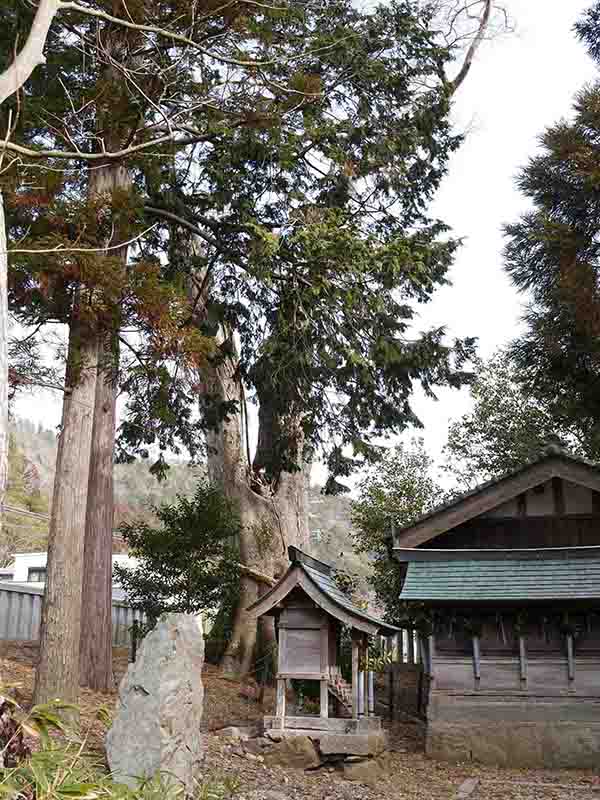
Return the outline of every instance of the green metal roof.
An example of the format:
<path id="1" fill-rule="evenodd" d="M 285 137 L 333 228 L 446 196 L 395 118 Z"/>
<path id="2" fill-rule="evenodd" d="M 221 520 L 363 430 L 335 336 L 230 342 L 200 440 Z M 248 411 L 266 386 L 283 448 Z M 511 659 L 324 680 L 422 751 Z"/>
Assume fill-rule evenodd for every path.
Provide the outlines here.
<path id="1" fill-rule="evenodd" d="M 519 559 L 491 560 L 463 560 L 443 562 L 412 562 L 408 564 L 407 572 L 401 595 L 401 600 L 440 601 L 488 601 L 575 599 L 587 599 L 600 598 L 600 557 L 573 560 L 553 559 L 541 560 Z"/>

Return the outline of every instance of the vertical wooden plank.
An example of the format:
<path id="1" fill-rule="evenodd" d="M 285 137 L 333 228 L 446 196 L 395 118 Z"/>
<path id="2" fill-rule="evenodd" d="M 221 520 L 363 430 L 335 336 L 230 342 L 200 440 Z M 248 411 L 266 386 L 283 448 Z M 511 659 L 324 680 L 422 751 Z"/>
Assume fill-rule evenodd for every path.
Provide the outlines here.
<path id="1" fill-rule="evenodd" d="M 353 629 L 352 632 L 352 715 L 354 719 L 358 719 L 359 707 L 359 682 L 358 678 L 359 670 L 359 632 Z"/>
<path id="2" fill-rule="evenodd" d="M 573 641 L 573 637 L 570 633 L 566 635 L 567 653 L 568 679 L 571 684 L 575 679 L 575 667 L 574 658 Z"/>
<path id="3" fill-rule="evenodd" d="M 285 628 L 279 628 L 278 649 L 278 672 L 286 672 L 285 666 L 287 655 L 287 632 Z"/>
<path id="4" fill-rule="evenodd" d="M 286 703 L 286 683 L 285 679 L 279 678 L 277 680 L 277 691 L 276 714 L 279 730 L 284 730 L 285 723 Z"/>
<path id="5" fill-rule="evenodd" d="M 517 512 L 519 516 L 523 517 L 527 515 L 527 498 L 526 493 L 523 493 L 518 496 L 517 501 Z"/>
<path id="6" fill-rule="evenodd" d="M 320 638 L 320 660 L 321 676 L 328 676 L 329 660 L 329 623 L 327 618 L 321 627 Z"/>
<path id="7" fill-rule="evenodd" d="M 527 662 L 526 649 L 525 638 L 522 634 L 519 637 L 519 653 L 520 675 L 520 679 L 522 684 L 526 684 L 527 678 Z"/>
<path id="8" fill-rule="evenodd" d="M 481 664 L 480 645 L 480 641 L 478 636 L 472 636 L 473 662 L 474 678 L 477 686 L 481 678 Z"/>
<path id="9" fill-rule="evenodd" d="M 565 515 L 565 503 L 563 482 L 561 478 L 556 476 L 552 478 L 552 489 L 554 513 L 556 515 Z"/>
<path id="10" fill-rule="evenodd" d="M 41 613 L 42 607 L 42 596 L 38 595 L 32 595 L 32 615 L 29 639 L 36 641 L 39 639 L 40 633 Z"/>

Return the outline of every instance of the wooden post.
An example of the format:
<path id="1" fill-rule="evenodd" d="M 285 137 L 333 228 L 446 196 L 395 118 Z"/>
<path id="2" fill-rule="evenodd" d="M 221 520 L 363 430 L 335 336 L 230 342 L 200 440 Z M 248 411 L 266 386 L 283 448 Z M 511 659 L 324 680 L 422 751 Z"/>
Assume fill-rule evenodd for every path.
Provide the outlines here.
<path id="1" fill-rule="evenodd" d="M 286 702 L 286 680 L 282 678 L 277 678 L 277 695 L 276 714 L 278 725 L 281 730 L 284 730 L 285 724 Z"/>
<path id="2" fill-rule="evenodd" d="M 473 658 L 473 666 L 475 682 L 476 688 L 478 688 L 481 677 L 481 666 L 480 643 L 479 637 L 474 635 L 472 638 Z"/>
<path id="3" fill-rule="evenodd" d="M 367 674 L 368 682 L 368 714 L 370 717 L 374 716 L 375 710 L 374 685 L 374 672 L 370 669 Z"/>
<path id="4" fill-rule="evenodd" d="M 327 679 L 321 679 L 320 684 L 320 718 L 327 718 L 328 716 L 329 695 L 328 690 L 328 683 Z"/>
<path id="5" fill-rule="evenodd" d="M 523 686 L 526 685 L 527 679 L 527 661 L 525 639 L 524 635 L 519 635 L 519 653 L 520 675 L 520 679 Z"/>
<path id="6" fill-rule="evenodd" d="M 360 670 L 358 677 L 359 694 L 358 705 L 358 717 L 361 718 L 365 715 L 365 674 L 364 670 Z"/>
<path id="7" fill-rule="evenodd" d="M 432 633 L 428 638 L 428 669 L 430 677 L 433 678 L 435 670 L 434 666 L 435 656 L 435 641 L 434 636 Z"/>
<path id="8" fill-rule="evenodd" d="M 571 684 L 575 679 L 575 665 L 574 660 L 573 639 L 573 635 L 569 633 L 566 637 L 567 651 L 568 679 Z"/>
<path id="9" fill-rule="evenodd" d="M 368 717 L 369 713 L 368 692 L 369 659 L 370 655 L 369 646 L 369 641 L 366 633 L 363 638 L 363 646 L 365 666 L 364 675 L 364 685 L 363 692 L 364 690 L 363 703 L 363 714 Z"/>
<path id="10" fill-rule="evenodd" d="M 359 632 L 353 629 L 352 632 L 352 715 L 354 719 L 358 719 L 359 709 L 359 681 L 358 677 L 359 671 Z"/>
<path id="11" fill-rule="evenodd" d="M 417 664 L 422 662 L 422 650 L 423 650 L 421 637 L 417 632 L 413 632 L 414 659 L 414 663 Z"/>

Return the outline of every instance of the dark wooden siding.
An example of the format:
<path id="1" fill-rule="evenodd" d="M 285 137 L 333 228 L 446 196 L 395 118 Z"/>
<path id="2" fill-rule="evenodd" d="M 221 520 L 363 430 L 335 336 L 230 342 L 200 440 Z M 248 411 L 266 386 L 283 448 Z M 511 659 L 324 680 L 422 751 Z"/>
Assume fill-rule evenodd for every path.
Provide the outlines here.
<path id="1" fill-rule="evenodd" d="M 511 518 L 477 518 L 429 540 L 422 548 L 447 549 L 474 548 L 479 549 L 533 547 L 555 547 L 600 545 L 600 515 L 555 516 Z"/>

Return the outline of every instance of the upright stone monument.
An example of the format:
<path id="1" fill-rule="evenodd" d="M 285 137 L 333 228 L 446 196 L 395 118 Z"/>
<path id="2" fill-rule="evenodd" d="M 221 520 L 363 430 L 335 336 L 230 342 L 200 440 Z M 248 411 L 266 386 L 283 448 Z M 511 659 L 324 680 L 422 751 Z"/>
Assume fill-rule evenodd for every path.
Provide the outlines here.
<path id="1" fill-rule="evenodd" d="M 130 665 L 120 685 L 117 713 L 106 738 L 106 747 L 109 766 L 116 780 L 134 786 L 137 778 L 151 777 L 159 771 L 175 783 L 182 783 L 190 794 L 198 777 L 204 747 L 200 729 L 203 710 L 203 694 L 202 671 L 204 660 L 204 639 L 199 619 L 190 615 L 173 613 L 164 615 L 153 630 L 143 640 L 135 663 Z"/>

